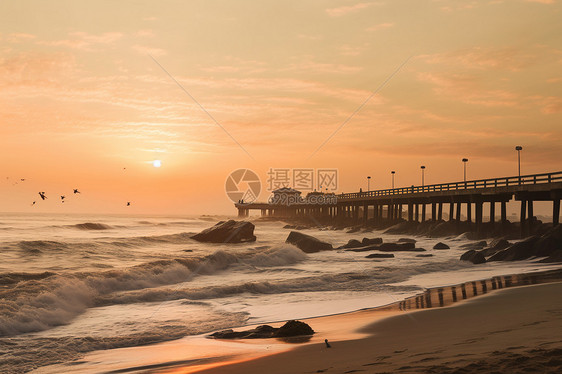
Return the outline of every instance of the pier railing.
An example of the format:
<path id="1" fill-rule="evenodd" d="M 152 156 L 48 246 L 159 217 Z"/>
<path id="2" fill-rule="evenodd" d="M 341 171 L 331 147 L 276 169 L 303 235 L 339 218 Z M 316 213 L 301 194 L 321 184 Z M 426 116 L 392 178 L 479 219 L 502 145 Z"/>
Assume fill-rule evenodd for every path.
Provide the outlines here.
<path id="1" fill-rule="evenodd" d="M 337 195 L 338 199 L 347 199 L 382 196 L 411 194 L 414 193 L 433 192 L 476 189 L 485 188 L 506 187 L 524 185 L 544 184 L 558 182 L 562 182 L 562 171 L 557 172 L 507 177 L 466 181 L 438 184 L 419 186 L 403 187 L 391 189 L 367 191 L 363 192 L 348 193 L 344 193 Z"/>

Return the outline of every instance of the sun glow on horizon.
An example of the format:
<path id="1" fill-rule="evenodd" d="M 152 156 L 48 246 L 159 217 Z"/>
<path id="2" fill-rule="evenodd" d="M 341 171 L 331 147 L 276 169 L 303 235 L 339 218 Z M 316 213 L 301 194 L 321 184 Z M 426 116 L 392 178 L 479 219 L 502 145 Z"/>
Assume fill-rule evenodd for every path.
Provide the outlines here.
<path id="1" fill-rule="evenodd" d="M 161 160 L 154 160 L 152 163 L 152 165 L 156 168 L 160 168 L 161 166 Z"/>

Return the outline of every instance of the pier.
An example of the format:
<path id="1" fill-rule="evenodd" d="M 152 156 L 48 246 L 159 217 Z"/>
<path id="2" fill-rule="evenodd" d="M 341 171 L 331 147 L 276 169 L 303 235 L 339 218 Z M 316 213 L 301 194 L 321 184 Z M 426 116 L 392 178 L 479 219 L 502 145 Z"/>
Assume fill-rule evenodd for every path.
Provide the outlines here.
<path id="1" fill-rule="evenodd" d="M 364 224 L 371 222 L 375 225 L 381 223 L 391 223 L 405 220 L 409 222 L 442 221 L 444 216 L 444 209 L 448 210 L 447 221 L 460 223 L 464 206 L 465 223 L 473 224 L 476 232 L 480 232 L 483 224 L 483 213 L 486 208 L 489 212 L 488 226 L 507 223 L 507 203 L 512 200 L 520 202 L 520 214 L 519 218 L 522 237 L 531 232 L 534 220 L 533 204 L 538 201 L 552 201 L 552 222 L 558 225 L 560 214 L 560 201 L 562 197 L 562 171 L 557 172 L 448 183 L 349 193 L 332 195 L 336 198 L 322 203 L 309 203 L 307 199 L 288 199 L 289 203 L 235 203 L 239 217 L 245 217 L 249 215 L 250 210 L 260 210 L 263 216 L 269 216 L 290 218 L 299 217 L 309 217 L 335 223 Z M 293 194 L 301 192 L 291 190 Z"/>

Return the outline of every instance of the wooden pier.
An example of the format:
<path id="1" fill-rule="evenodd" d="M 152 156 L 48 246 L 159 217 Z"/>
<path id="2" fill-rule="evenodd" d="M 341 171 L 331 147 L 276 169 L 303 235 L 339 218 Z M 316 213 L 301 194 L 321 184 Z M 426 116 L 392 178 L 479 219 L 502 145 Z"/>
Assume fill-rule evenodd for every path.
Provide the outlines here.
<path id="1" fill-rule="evenodd" d="M 444 208 L 448 209 L 448 222 L 461 222 L 461 212 L 464 204 L 466 222 L 473 222 L 478 233 L 483 223 L 483 213 L 485 208 L 489 210 L 489 225 L 507 223 L 506 205 L 511 199 L 520 202 L 520 222 L 522 235 L 531 232 L 533 223 L 533 203 L 537 201 L 552 201 L 553 224 L 558 224 L 560 215 L 560 201 L 562 197 L 562 172 L 548 173 L 458 182 L 408 187 L 333 195 L 335 199 L 322 203 L 310 203 L 305 199 L 294 204 L 246 203 L 235 204 L 241 218 L 248 216 L 250 210 L 260 209 L 262 216 L 289 217 L 310 217 L 337 222 L 346 222 L 352 224 L 390 222 L 397 222 L 404 219 L 410 222 L 439 221 L 443 220 Z M 499 219 L 496 223 L 496 208 L 499 208 Z"/>

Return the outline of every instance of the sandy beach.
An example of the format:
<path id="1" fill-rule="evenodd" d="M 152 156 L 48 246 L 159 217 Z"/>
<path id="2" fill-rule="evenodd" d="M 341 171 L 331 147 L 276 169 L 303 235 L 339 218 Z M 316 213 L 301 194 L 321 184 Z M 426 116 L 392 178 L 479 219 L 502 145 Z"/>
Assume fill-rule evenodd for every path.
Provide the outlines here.
<path id="1" fill-rule="evenodd" d="M 342 316 L 326 317 L 321 324 L 332 326 L 331 330 L 336 331 L 338 323 L 347 328 L 354 325 L 367 337 L 339 341 L 337 336 L 333 337 L 319 330 L 315 339 L 329 339 L 332 347 L 328 348 L 322 343 L 302 346 L 292 350 L 255 359 L 207 369 L 199 372 L 204 373 L 348 373 L 356 372 L 375 373 L 393 372 L 410 373 L 430 372 L 435 373 L 462 373 L 485 372 L 510 373 L 559 373 L 562 367 L 562 301 L 560 297 L 562 282 L 505 289 L 445 307 L 403 313 L 379 320 L 365 326 L 365 318 L 356 318 L 362 314 L 352 313 Z M 173 373 L 192 372 L 193 368 L 174 369 Z M 310 324 L 315 328 L 313 319 Z"/>

